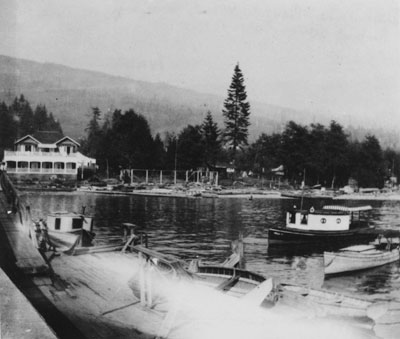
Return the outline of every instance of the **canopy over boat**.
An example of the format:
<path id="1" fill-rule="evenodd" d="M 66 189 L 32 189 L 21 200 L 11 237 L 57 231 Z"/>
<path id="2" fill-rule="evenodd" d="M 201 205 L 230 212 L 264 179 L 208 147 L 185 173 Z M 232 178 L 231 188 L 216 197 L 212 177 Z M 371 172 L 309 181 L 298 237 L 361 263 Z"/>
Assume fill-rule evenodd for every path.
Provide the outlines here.
<path id="1" fill-rule="evenodd" d="M 323 207 L 324 210 L 331 210 L 349 212 L 357 212 L 373 210 L 372 209 L 371 205 L 352 207 L 336 205 L 328 205 Z"/>

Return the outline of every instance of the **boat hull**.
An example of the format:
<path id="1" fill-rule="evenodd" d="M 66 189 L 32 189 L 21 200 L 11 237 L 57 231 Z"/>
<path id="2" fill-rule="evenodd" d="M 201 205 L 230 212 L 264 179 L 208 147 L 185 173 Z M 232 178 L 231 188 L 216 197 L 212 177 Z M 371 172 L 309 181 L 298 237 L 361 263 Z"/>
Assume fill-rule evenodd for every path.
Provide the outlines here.
<path id="1" fill-rule="evenodd" d="M 376 233 L 369 229 L 363 229 L 365 230 L 358 229 L 339 231 L 318 231 L 294 229 L 282 228 L 270 228 L 268 231 L 268 240 L 269 244 L 318 244 L 341 245 L 342 248 L 344 243 L 365 243 L 374 240 L 376 237 Z"/>
<path id="2" fill-rule="evenodd" d="M 377 267 L 400 260 L 400 254 L 399 249 L 394 249 L 390 251 L 385 251 L 375 250 L 369 253 L 355 252 L 357 253 L 337 252 L 324 252 L 324 271 L 326 275 L 343 273 L 362 270 Z"/>

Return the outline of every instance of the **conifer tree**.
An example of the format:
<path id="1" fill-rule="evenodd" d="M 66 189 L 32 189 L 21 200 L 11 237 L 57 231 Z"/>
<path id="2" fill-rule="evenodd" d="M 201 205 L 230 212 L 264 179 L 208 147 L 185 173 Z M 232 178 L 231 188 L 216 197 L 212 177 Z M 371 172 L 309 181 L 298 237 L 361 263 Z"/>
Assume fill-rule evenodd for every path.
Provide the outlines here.
<path id="1" fill-rule="evenodd" d="M 84 145 L 83 149 L 89 156 L 98 157 L 101 150 L 100 144 L 102 137 L 102 132 L 99 121 L 100 121 L 101 112 L 98 107 L 92 107 L 92 117 L 88 124 L 86 129 L 87 135 L 87 139 Z"/>
<path id="2" fill-rule="evenodd" d="M 46 131 L 50 130 L 48 124 L 49 118 L 48 116 L 46 107 L 43 105 L 38 105 L 35 110 L 34 112 L 33 119 L 34 127 L 35 131 Z"/>
<path id="3" fill-rule="evenodd" d="M 30 134 L 33 134 L 35 130 L 34 127 L 34 121 L 33 112 L 31 107 L 29 103 L 25 98 L 22 93 L 19 98 L 20 99 L 16 98 L 10 108 L 12 113 L 18 120 L 18 127 L 17 138 Z"/>
<path id="4" fill-rule="evenodd" d="M 12 148 L 13 144 L 15 140 L 17 131 L 17 124 L 12 114 L 5 103 L 1 101 L 0 106 L 0 158 L 4 157 L 3 156 L 3 150 L 8 148 Z"/>
<path id="5" fill-rule="evenodd" d="M 221 145 L 220 136 L 221 132 L 216 124 L 213 120 L 212 113 L 208 111 L 203 123 L 201 126 L 201 131 L 203 135 L 204 145 L 204 152 L 205 160 L 204 158 L 205 163 L 211 165 L 215 166 L 216 162 L 221 151 Z"/>
<path id="6" fill-rule="evenodd" d="M 249 120 L 250 110 L 250 105 L 247 101 L 247 94 L 245 89 L 244 80 L 242 72 L 237 64 L 234 70 L 231 84 L 228 90 L 228 95 L 224 103 L 223 115 L 224 117 L 225 129 L 223 134 L 226 141 L 232 151 L 232 160 L 235 160 L 237 149 L 242 146 L 247 145 Z"/>

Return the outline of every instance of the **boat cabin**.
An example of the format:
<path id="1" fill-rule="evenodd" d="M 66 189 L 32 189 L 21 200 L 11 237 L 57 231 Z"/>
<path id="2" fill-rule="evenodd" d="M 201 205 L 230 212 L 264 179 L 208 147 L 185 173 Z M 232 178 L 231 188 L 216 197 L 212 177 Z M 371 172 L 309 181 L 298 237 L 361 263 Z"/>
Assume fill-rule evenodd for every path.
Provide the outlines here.
<path id="1" fill-rule="evenodd" d="M 338 206 L 324 206 L 323 210 L 314 210 L 313 206 L 310 210 L 299 210 L 295 209 L 287 212 L 286 219 L 286 227 L 294 229 L 320 231 L 343 231 L 348 230 L 356 225 L 360 226 L 361 221 L 360 218 L 360 212 L 365 211 L 372 210 L 371 206 L 352 207 Z"/>
<path id="2" fill-rule="evenodd" d="M 78 231 L 83 229 L 87 231 L 92 232 L 93 226 L 92 218 L 81 214 L 70 212 L 55 212 L 48 215 L 47 218 L 47 227 L 49 231 L 61 232 L 65 233 L 66 232 L 73 232 Z"/>

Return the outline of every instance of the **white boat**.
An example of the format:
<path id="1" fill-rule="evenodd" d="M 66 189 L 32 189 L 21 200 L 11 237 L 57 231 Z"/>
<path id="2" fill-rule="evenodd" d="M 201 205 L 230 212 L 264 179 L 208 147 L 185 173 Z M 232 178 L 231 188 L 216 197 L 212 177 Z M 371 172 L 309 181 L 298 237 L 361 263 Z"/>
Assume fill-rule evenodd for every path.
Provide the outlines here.
<path id="1" fill-rule="evenodd" d="M 35 223 L 36 233 L 38 240 L 38 244 L 41 249 L 45 251 L 49 249 L 60 251 L 67 251 L 73 248 L 91 246 L 94 237 L 93 228 L 93 222 L 92 217 L 77 213 L 64 211 L 59 211 L 48 215 L 45 223 L 43 219 Z"/>
<path id="2" fill-rule="evenodd" d="M 381 266 L 399 260 L 400 256 L 399 245 L 398 239 L 389 239 L 386 241 L 381 241 L 379 238 L 375 243 L 367 245 L 356 245 L 340 249 L 338 252 L 324 252 L 324 270 L 325 274 L 334 274 L 361 270 Z"/>

